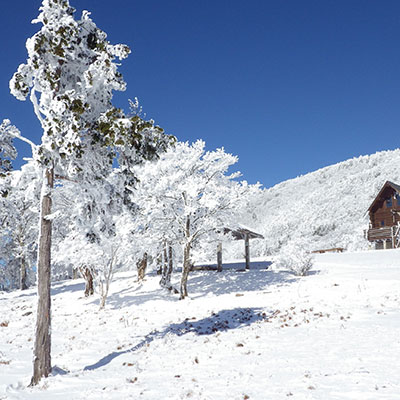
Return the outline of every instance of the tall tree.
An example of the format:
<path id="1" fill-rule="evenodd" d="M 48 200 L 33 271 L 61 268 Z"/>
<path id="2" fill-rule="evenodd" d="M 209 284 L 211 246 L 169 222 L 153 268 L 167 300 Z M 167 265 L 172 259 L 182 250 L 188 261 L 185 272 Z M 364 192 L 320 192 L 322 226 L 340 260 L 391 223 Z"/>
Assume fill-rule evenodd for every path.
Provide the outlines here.
<path id="1" fill-rule="evenodd" d="M 10 83 L 10 91 L 18 100 L 25 100 L 29 94 L 37 117 L 42 125 L 43 131 L 42 141 L 35 156 L 43 167 L 43 181 L 41 195 L 41 208 L 38 259 L 38 304 L 35 345 L 34 350 L 34 369 L 31 385 L 36 385 L 43 376 L 48 376 L 51 371 L 51 310 L 50 283 L 52 214 L 52 192 L 55 175 L 80 173 L 84 168 L 82 161 L 86 146 L 110 146 L 115 143 L 116 131 L 130 137 L 133 133 L 129 120 L 125 125 L 120 111 L 113 108 L 111 102 L 113 90 L 125 90 L 125 83 L 117 68 L 114 58 L 125 59 L 130 51 L 127 46 L 110 44 L 105 33 L 99 29 L 89 17 L 90 13 L 85 10 L 79 20 L 74 20 L 74 10 L 70 5 L 68 0 L 43 0 L 39 16 L 32 22 L 42 24 L 41 29 L 27 41 L 28 58 L 26 63 L 19 66 Z M 113 164 L 111 155 L 108 164 Z M 134 139 L 140 143 L 140 136 Z"/>

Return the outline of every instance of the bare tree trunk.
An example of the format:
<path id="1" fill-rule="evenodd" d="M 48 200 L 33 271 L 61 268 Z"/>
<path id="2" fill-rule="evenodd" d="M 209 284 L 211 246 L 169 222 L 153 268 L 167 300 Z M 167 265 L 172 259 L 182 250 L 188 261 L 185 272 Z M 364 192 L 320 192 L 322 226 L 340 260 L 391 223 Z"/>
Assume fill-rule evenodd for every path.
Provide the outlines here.
<path id="1" fill-rule="evenodd" d="M 163 287 L 166 287 L 167 280 L 168 264 L 167 247 L 167 243 L 168 242 L 164 241 L 163 249 L 162 272 L 162 276 L 160 281 L 160 285 Z"/>
<path id="2" fill-rule="evenodd" d="M 184 247 L 184 255 L 182 275 L 181 279 L 180 294 L 180 299 L 183 299 L 188 296 L 187 287 L 187 282 L 190 270 L 191 269 L 190 256 L 191 243 L 189 239 L 190 237 L 190 215 L 188 215 L 186 220 L 185 235 L 187 241 Z M 185 199 L 185 194 L 184 197 Z"/>
<path id="3" fill-rule="evenodd" d="M 27 283 L 27 277 L 26 264 L 25 257 L 23 256 L 21 257 L 20 266 L 20 290 L 25 290 L 28 288 Z"/>
<path id="4" fill-rule="evenodd" d="M 173 270 L 173 251 L 172 246 L 169 245 L 168 248 L 168 267 L 167 274 L 166 279 L 167 277 L 167 282 L 170 284 L 172 272 Z"/>
<path id="5" fill-rule="evenodd" d="M 163 270 L 162 255 L 163 254 L 159 254 L 156 259 L 157 271 L 157 275 L 162 275 Z"/>
<path id="6" fill-rule="evenodd" d="M 144 278 L 147 267 L 148 256 L 147 252 L 145 252 L 142 258 L 137 264 L 138 277 L 138 281 L 143 280 Z"/>
<path id="7" fill-rule="evenodd" d="M 85 297 L 89 297 L 89 296 L 94 294 L 93 277 L 93 276 L 92 272 L 90 268 L 86 266 L 80 268 L 80 272 L 85 281 L 85 291 L 84 293 Z"/>
<path id="8" fill-rule="evenodd" d="M 112 248 L 111 253 L 111 257 L 109 262 L 105 271 L 103 271 L 104 275 L 103 276 L 104 280 L 100 278 L 100 309 L 104 309 L 109 290 L 110 284 L 114 274 L 114 268 L 117 261 L 117 255 L 119 247 L 115 248 Z M 147 260 L 147 253 L 145 253 L 146 257 Z"/>
<path id="9" fill-rule="evenodd" d="M 187 287 L 187 282 L 190 270 L 191 265 L 190 260 L 190 243 L 187 243 L 184 248 L 184 255 L 183 268 L 181 280 L 180 291 L 180 299 L 183 299 L 188 296 Z"/>
<path id="10" fill-rule="evenodd" d="M 163 250 L 163 277 L 165 278 L 167 276 L 168 264 L 167 244 L 167 243 L 165 240 Z"/>
<path id="11" fill-rule="evenodd" d="M 47 377 L 51 372 L 51 298 L 50 291 L 51 269 L 51 244 L 52 224 L 51 220 L 45 218 L 51 214 L 52 201 L 51 196 L 51 192 L 54 182 L 54 168 L 48 168 L 44 171 L 41 198 L 40 233 L 39 239 L 38 262 L 38 299 L 37 316 L 36 331 L 34 351 L 33 374 L 30 385 L 31 386 L 37 385 L 42 377 Z"/>
<path id="12" fill-rule="evenodd" d="M 167 242 L 165 242 L 163 253 L 163 264 L 162 277 L 160 281 L 161 288 L 162 287 L 168 289 L 168 290 L 174 292 L 172 293 L 178 294 L 179 292 L 176 288 L 172 286 L 171 281 L 171 277 L 173 269 L 173 250 L 171 245 L 167 246 Z"/>

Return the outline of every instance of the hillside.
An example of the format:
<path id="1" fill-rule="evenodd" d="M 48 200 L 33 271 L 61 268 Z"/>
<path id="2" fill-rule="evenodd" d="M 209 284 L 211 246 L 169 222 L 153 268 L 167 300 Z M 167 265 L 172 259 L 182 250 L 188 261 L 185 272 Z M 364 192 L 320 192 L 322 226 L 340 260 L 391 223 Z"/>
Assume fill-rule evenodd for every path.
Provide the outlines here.
<path id="1" fill-rule="evenodd" d="M 368 243 L 363 239 L 363 230 L 368 227 L 368 219 L 367 210 L 384 183 L 388 180 L 400 183 L 400 148 L 392 151 L 385 151 L 348 160 L 284 182 L 264 191 L 258 204 L 254 211 L 257 217 L 257 222 L 252 223 L 265 237 L 266 241 L 254 241 L 253 252 L 258 255 L 274 253 L 279 247 L 292 239 L 302 238 L 310 242 L 312 250 L 335 247 L 342 247 L 354 250 L 366 248 Z"/>
<path id="2" fill-rule="evenodd" d="M 284 271 L 256 270 L 245 272 L 193 272 L 189 279 L 190 299 L 181 301 L 159 287 L 157 276 L 151 275 L 140 285 L 132 272 L 118 274 L 112 285 L 106 310 L 98 311 L 98 297 L 84 298 L 82 280 L 58 282 L 53 285 L 53 376 L 43 380 L 37 388 L 28 388 L 32 365 L 32 344 L 36 298 L 35 291 L 0 293 L 0 399 L 59 400 L 98 399 L 136 399 L 255 400 L 296 398 L 301 399 L 396 399 L 400 390 L 397 365 L 400 348 L 398 333 L 400 329 L 400 250 L 318 255 L 313 273 L 306 277 L 298 278 Z"/>

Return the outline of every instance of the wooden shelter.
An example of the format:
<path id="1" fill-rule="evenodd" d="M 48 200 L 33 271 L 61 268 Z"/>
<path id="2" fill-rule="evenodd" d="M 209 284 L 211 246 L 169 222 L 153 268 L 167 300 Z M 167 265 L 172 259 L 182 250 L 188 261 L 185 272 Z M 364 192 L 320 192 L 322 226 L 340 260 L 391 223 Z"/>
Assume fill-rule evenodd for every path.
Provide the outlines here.
<path id="1" fill-rule="evenodd" d="M 227 234 L 229 233 L 233 236 L 234 240 L 244 240 L 245 246 L 245 261 L 246 269 L 249 270 L 250 268 L 250 239 L 265 239 L 262 235 L 249 230 L 250 229 L 241 228 L 234 230 L 228 229 L 230 228 L 225 228 L 223 233 Z M 222 271 L 222 244 L 220 243 L 217 250 L 217 271 L 220 272 Z"/>
<path id="2" fill-rule="evenodd" d="M 399 236 L 400 232 L 400 186 L 387 180 L 368 210 L 370 221 L 370 226 L 366 234 L 367 239 L 372 243 L 374 243 L 376 249 L 396 248 L 400 246 L 400 240 Z"/>

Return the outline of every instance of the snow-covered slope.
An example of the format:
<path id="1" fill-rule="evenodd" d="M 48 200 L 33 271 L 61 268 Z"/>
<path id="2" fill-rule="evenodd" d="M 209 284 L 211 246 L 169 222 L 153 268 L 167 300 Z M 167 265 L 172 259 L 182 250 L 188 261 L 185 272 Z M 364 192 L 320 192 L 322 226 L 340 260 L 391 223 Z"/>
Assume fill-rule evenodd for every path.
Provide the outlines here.
<path id="1" fill-rule="evenodd" d="M 256 254 L 268 254 L 275 251 L 283 244 L 292 239 L 301 237 L 311 242 L 311 250 L 335 247 L 343 247 L 353 249 L 365 248 L 366 243 L 363 239 L 363 229 L 368 228 L 368 208 L 383 185 L 388 180 L 400 183 L 400 148 L 392 151 L 384 151 L 368 156 L 363 156 L 345 161 L 284 182 L 264 191 L 260 202 L 255 210 L 258 221 L 258 230 L 267 238 L 264 242 L 254 241 L 253 248 Z"/>
<path id="2" fill-rule="evenodd" d="M 149 276 L 143 284 L 138 284 L 133 273 L 119 273 L 112 285 L 106 309 L 99 312 L 97 298 L 83 298 L 83 282 L 79 280 L 60 282 L 53 285 L 53 327 L 52 331 L 54 376 L 42 380 L 38 388 L 27 388 L 32 368 L 32 344 L 36 296 L 33 290 L 0 294 L 0 399 L 59 400 L 98 399 L 143 399 L 248 400 L 283 399 L 399 399 L 400 387 L 398 366 L 400 321 L 400 250 L 320 255 L 310 276 L 298 278 L 283 271 L 256 270 L 245 272 L 193 272 L 189 279 L 189 299 L 181 301 L 158 286 L 158 276 Z"/>

